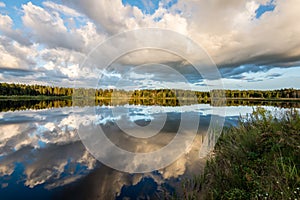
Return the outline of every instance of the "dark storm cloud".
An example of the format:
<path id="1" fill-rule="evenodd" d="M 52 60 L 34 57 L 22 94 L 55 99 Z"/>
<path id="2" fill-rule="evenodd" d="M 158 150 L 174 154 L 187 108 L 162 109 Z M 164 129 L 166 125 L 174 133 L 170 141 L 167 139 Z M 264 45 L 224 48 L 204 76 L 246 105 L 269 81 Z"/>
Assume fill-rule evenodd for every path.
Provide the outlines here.
<path id="1" fill-rule="evenodd" d="M 241 65 L 243 66 L 233 67 L 228 67 L 220 68 L 219 70 L 223 78 L 227 78 L 240 79 L 246 78 L 247 77 L 241 74 L 245 73 L 249 73 L 262 72 L 266 72 L 272 68 L 271 66 L 266 66 L 248 65 Z"/>
<path id="2" fill-rule="evenodd" d="M 18 69 L 4 68 L 6 67 L 2 68 L 0 65 L 0 74 L 3 74 L 5 76 L 12 76 L 19 77 L 31 75 L 35 74 L 37 72 L 31 71 L 33 70 Z"/>
<path id="3" fill-rule="evenodd" d="M 266 78 L 270 79 L 274 79 L 274 78 L 282 76 L 282 74 L 274 73 L 273 74 L 267 75 Z"/>

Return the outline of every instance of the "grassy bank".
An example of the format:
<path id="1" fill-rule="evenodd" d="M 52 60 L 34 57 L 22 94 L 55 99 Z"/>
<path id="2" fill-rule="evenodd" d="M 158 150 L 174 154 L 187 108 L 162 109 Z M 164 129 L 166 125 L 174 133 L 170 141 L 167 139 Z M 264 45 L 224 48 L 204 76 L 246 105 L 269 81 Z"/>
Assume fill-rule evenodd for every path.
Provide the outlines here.
<path id="1" fill-rule="evenodd" d="M 300 118 L 298 113 L 294 110 L 283 113 L 278 113 L 276 117 L 262 108 L 258 108 L 245 120 L 240 122 L 239 127 L 232 127 L 224 130 L 215 147 L 213 156 L 208 160 L 203 174 L 193 178 L 184 182 L 183 186 L 185 199 L 285 199 L 300 199 Z"/>

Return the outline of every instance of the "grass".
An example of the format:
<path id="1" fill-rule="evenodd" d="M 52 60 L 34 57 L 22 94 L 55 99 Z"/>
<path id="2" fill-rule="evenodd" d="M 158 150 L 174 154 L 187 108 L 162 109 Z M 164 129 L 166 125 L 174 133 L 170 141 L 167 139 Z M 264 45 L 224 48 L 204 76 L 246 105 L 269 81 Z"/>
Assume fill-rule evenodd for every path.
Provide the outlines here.
<path id="1" fill-rule="evenodd" d="M 284 200 L 293 199 L 300 199 L 300 116 L 296 110 L 292 110 L 274 115 L 262 108 L 258 108 L 244 120 L 241 119 L 238 127 L 231 127 L 224 130 L 215 147 L 213 156 L 208 160 L 203 174 L 194 177 L 183 182 L 183 187 L 184 193 L 182 199 L 275 199 L 280 199 Z"/>

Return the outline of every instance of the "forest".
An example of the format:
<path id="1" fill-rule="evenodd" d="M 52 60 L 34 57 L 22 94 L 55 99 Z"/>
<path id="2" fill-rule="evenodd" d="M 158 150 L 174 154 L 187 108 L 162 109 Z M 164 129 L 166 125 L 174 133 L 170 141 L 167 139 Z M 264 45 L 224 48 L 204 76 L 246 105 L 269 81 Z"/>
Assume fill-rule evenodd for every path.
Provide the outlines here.
<path id="1" fill-rule="evenodd" d="M 228 99 L 295 99 L 300 98 L 300 90 L 291 88 L 286 89 L 274 90 L 213 90 L 209 92 L 207 91 L 196 91 L 176 89 L 148 89 L 129 91 L 114 89 L 109 89 L 73 88 L 37 85 L 30 85 L 10 83 L 0 83 L 0 97 L 15 96 L 42 96 L 73 97 L 71 96 L 86 98 L 86 97 L 98 99 L 145 99 L 175 99 L 179 98 L 184 99 L 193 99 L 210 100 L 213 98 L 221 97 L 225 97 Z"/>

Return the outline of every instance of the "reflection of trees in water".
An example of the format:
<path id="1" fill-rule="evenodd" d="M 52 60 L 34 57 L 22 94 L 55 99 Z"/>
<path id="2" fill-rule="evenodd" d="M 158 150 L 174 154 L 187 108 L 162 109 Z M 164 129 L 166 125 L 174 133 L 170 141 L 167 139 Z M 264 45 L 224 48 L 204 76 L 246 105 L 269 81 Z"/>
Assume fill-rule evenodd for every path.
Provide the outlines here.
<path id="1" fill-rule="evenodd" d="M 139 98 L 107 99 L 97 99 L 81 98 L 83 99 L 69 100 L 15 100 L 17 101 L 6 100 L 0 101 L 0 111 L 4 112 L 7 111 L 23 110 L 30 109 L 36 109 L 34 110 L 42 109 L 55 108 L 77 106 L 81 107 L 86 106 L 109 106 L 132 105 L 157 106 L 179 106 L 199 104 L 209 104 L 212 106 L 271 106 L 281 108 L 300 108 L 300 101 L 281 101 L 253 100 L 240 100 L 236 99 L 222 100 L 216 100 L 212 101 L 208 99 L 183 98 L 165 98 L 159 99 L 143 98 Z"/>
<path id="2" fill-rule="evenodd" d="M 0 111 L 4 112 L 7 111 L 23 110 L 32 109 L 36 110 L 41 109 L 55 108 L 64 107 L 68 107 L 72 106 L 72 101 L 70 100 L 22 100 L 14 101 L 6 100 L 4 101 L 0 101 Z"/>
<path id="3" fill-rule="evenodd" d="M 266 101 L 260 100 L 227 100 L 226 102 L 226 106 L 270 106 L 282 108 L 300 108 L 300 102 L 298 101 L 270 101 L 264 100 Z"/>

